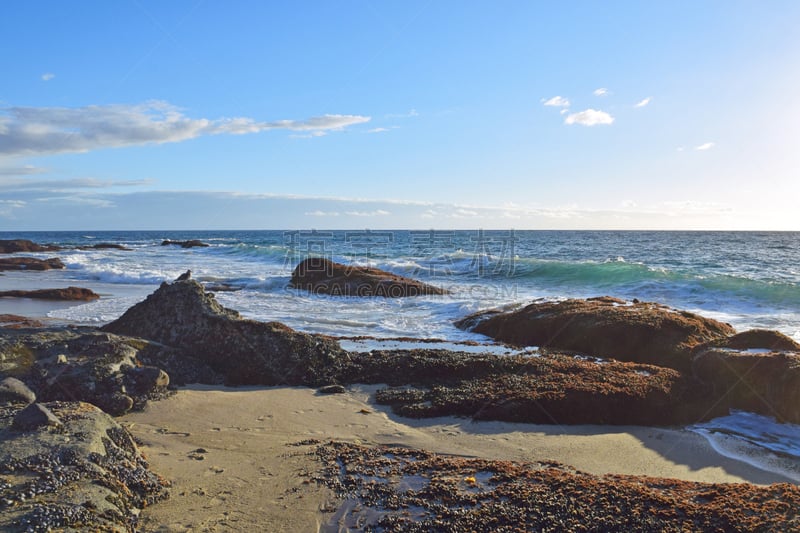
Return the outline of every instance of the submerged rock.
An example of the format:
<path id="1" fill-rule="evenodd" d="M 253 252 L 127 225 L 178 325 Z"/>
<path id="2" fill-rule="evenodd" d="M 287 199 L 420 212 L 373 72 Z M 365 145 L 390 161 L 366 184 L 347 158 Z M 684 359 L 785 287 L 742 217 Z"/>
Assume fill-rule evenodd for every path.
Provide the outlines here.
<path id="1" fill-rule="evenodd" d="M 38 259 L 30 257 L 7 257 L 5 258 L 0 258 L 0 271 L 7 270 L 32 270 L 41 271 L 53 269 L 62 269 L 66 267 L 59 258 L 42 259 Z"/>
<path id="2" fill-rule="evenodd" d="M 26 298 L 55 300 L 78 301 L 91 301 L 99 298 L 100 296 L 89 289 L 69 286 L 65 288 L 29 290 L 18 290 L 0 291 L 0 297 Z"/>
<path id="3" fill-rule="evenodd" d="M 395 274 L 375 268 L 360 266 L 350 266 L 338 263 L 322 258 L 309 258 L 299 263 L 292 273 L 290 287 L 305 290 L 317 294 L 326 294 L 338 296 L 363 297 L 387 297 L 391 298 L 430 295 L 440 295 L 449 294 L 447 290 Z"/>
<path id="4" fill-rule="evenodd" d="M 99 250 L 106 249 L 114 249 L 124 251 L 132 251 L 132 249 L 123 245 L 114 243 L 99 243 L 94 245 L 86 246 L 82 246 L 78 248 L 84 250 L 101 249 Z"/>
<path id="5" fill-rule="evenodd" d="M 547 349 L 572 351 L 592 356 L 656 365 L 690 372 L 693 349 L 699 345 L 731 336 L 736 332 L 730 325 L 684 311 L 678 311 L 656 303 L 641 302 L 631 303 L 608 297 L 581 300 L 573 299 L 557 302 L 533 303 L 512 312 L 489 311 L 477 313 L 457 322 L 458 327 L 486 335 L 498 341 L 520 346 L 536 346 Z"/>
<path id="6" fill-rule="evenodd" d="M 191 280 L 163 284 L 144 301 L 132 307 L 118 319 L 103 327 L 103 331 L 144 338 L 173 347 L 183 353 L 199 359 L 224 376 L 228 384 L 299 385 L 314 386 L 332 382 L 329 376 L 334 374 L 347 356 L 336 342 L 326 337 L 298 332 L 278 322 L 264 323 L 241 318 L 237 312 L 223 307 L 198 282 Z"/>
<path id="7" fill-rule="evenodd" d="M 13 329 L 30 328 L 40 328 L 45 326 L 41 321 L 17 315 L 9 314 L 0 314 L 0 328 L 9 328 Z"/>

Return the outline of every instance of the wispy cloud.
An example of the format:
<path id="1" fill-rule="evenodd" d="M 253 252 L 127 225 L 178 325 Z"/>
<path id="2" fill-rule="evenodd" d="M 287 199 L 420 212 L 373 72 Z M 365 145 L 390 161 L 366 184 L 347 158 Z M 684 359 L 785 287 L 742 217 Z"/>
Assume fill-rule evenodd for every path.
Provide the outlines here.
<path id="1" fill-rule="evenodd" d="M 21 176 L 38 174 L 43 173 L 48 171 L 48 169 L 29 165 L 26 165 L 21 167 L 0 167 L 0 176 Z"/>
<path id="2" fill-rule="evenodd" d="M 344 213 L 350 216 L 365 217 L 386 216 L 391 214 L 390 212 L 382 209 L 379 209 L 371 211 L 348 211 Z"/>
<path id="3" fill-rule="evenodd" d="M 343 129 L 349 126 L 369 122 L 370 116 L 329 114 L 302 120 L 284 120 L 260 122 L 250 118 L 196 119 L 186 116 L 175 107 L 165 102 L 152 101 L 136 105 L 109 105 L 74 108 L 52 107 L 13 107 L 0 110 L 0 155 L 13 156 L 38 155 L 72 152 L 84 152 L 97 149 L 137 145 L 178 142 L 204 135 L 229 134 L 247 134 L 273 130 L 308 132 L 313 136 Z"/>
<path id="4" fill-rule="evenodd" d="M 716 143 L 712 142 L 707 142 L 702 144 L 695 147 L 696 152 L 697 151 L 706 151 L 714 147 Z"/>
<path id="5" fill-rule="evenodd" d="M 599 88 L 595 90 L 594 89 L 593 94 L 596 96 L 605 96 L 609 94 L 609 93 L 608 89 L 604 88 Z"/>
<path id="6" fill-rule="evenodd" d="M 373 134 L 378 133 L 382 133 L 390 131 L 390 128 L 381 127 L 377 127 L 369 130 L 366 132 Z"/>
<path id="7" fill-rule="evenodd" d="M 648 96 L 640 101 L 634 105 L 634 107 L 639 108 L 645 107 L 646 106 L 651 102 L 652 98 Z"/>
<path id="8" fill-rule="evenodd" d="M 592 109 L 588 109 L 580 112 L 569 114 L 565 119 L 564 123 L 568 125 L 577 124 L 585 126 L 606 125 L 612 124 L 614 121 L 614 117 L 603 111 Z"/>
<path id="9" fill-rule="evenodd" d="M 0 199 L 0 217 L 7 218 L 14 218 L 14 210 L 23 208 L 28 204 L 24 201 L 20 200 L 10 200 Z"/>
<path id="10" fill-rule="evenodd" d="M 51 73 L 48 72 L 41 75 L 41 80 L 46 82 L 51 80 L 55 78 L 56 77 L 55 74 Z"/>
<path id="11" fill-rule="evenodd" d="M 570 102 L 567 98 L 560 96 L 555 96 L 548 99 L 543 99 L 542 101 L 544 106 L 561 107 L 570 107 Z"/>
<path id="12" fill-rule="evenodd" d="M 303 213 L 307 216 L 322 217 L 335 217 L 340 215 L 340 213 L 335 211 L 332 212 L 328 211 L 316 210 L 308 212 Z"/>
<path id="13" fill-rule="evenodd" d="M 101 180 L 93 178 L 86 178 L 42 180 L 32 180 L 28 178 L 6 178 L 0 177 L 0 190 L 46 190 L 55 191 L 71 189 L 97 189 L 117 187 L 134 187 L 150 185 L 156 182 L 151 179 L 129 180 Z"/>

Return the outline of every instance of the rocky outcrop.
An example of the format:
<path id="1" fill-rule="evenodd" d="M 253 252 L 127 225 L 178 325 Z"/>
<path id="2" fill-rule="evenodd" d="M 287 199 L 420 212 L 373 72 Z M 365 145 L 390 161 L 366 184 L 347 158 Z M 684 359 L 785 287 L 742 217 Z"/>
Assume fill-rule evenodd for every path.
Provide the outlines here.
<path id="1" fill-rule="evenodd" d="M 224 376 L 228 384 L 299 385 L 315 386 L 329 383 L 331 378 L 346 359 L 346 353 L 333 341 L 326 337 L 298 332 L 278 322 L 264 323 L 241 318 L 237 312 L 223 307 L 193 279 L 164 284 L 144 301 L 134 306 L 117 320 L 103 327 L 103 331 L 144 338 L 173 347 L 183 353 L 199 359 Z"/>
<path id="2" fill-rule="evenodd" d="M 0 297 L 26 298 L 55 300 L 80 301 L 91 301 L 99 298 L 100 296 L 89 289 L 70 286 L 66 288 L 27 290 L 20 290 L 0 291 Z"/>
<path id="3" fill-rule="evenodd" d="M 164 240 L 161 244 L 162 246 L 175 245 L 179 246 L 183 248 L 202 247 L 209 247 L 210 245 L 199 240 L 194 239 L 192 240 L 177 241 L 169 240 Z"/>
<path id="4" fill-rule="evenodd" d="M 417 418 L 444 416 L 463 416 L 475 419 L 548 424 L 627 424 L 660 425 L 692 423 L 704 417 L 727 412 L 710 410 L 711 404 L 705 400 L 704 387 L 690 377 L 671 369 L 639 364 L 610 361 L 603 362 L 553 354 L 537 357 L 507 356 L 421 349 L 415 350 L 381 351 L 351 355 L 350 373 L 340 375 L 341 383 L 385 383 L 392 386 L 377 392 L 376 402 L 390 406 L 399 415 Z"/>
<path id="5" fill-rule="evenodd" d="M 358 297 L 402 297 L 449 294 L 447 290 L 375 268 L 359 266 L 350 266 L 338 263 L 322 258 L 309 258 L 299 263 L 292 273 L 290 287 L 305 290 L 317 294 Z"/>
<path id="6" fill-rule="evenodd" d="M 128 432 L 95 406 L 81 402 L 36 404 L 25 408 L 0 403 L 0 531 L 96 531 L 131 532 L 136 530 L 139 509 L 168 497 L 167 481 L 151 471 Z"/>
<path id="7" fill-rule="evenodd" d="M 786 335 L 777 331 L 760 329 L 754 329 L 735 334 L 729 337 L 722 338 L 699 346 L 694 350 L 698 352 L 711 347 L 741 350 L 757 349 L 771 351 L 787 351 L 800 352 L 800 343 L 798 343 Z"/>
<path id="8" fill-rule="evenodd" d="M 761 351 L 754 349 L 737 350 L 720 348 L 711 348 L 700 353 L 693 360 L 693 371 L 695 376 L 704 382 L 711 385 L 711 395 L 714 400 L 729 407 L 763 414 L 775 417 L 781 421 L 800 423 L 800 352 L 783 352 Z"/>
<path id="9" fill-rule="evenodd" d="M 0 404 L 5 403 L 19 403 L 25 405 L 33 403 L 36 399 L 35 393 L 21 381 L 12 377 L 6 377 L 0 381 Z"/>
<path id="10" fill-rule="evenodd" d="M 39 401 L 87 401 L 114 415 L 123 414 L 133 408 L 142 408 L 149 398 L 157 397 L 165 392 L 169 383 L 169 375 L 160 368 L 147 365 L 141 353 L 166 351 L 139 339 L 122 338 L 114 335 L 92 331 L 79 332 L 64 329 L 58 330 L 53 329 L 33 332 L 21 330 L 5 333 L 0 339 L 0 373 L 18 378 L 34 391 Z"/>
<path id="11" fill-rule="evenodd" d="M 28 257 L 6 257 L 0 259 L 0 271 L 9 270 L 34 270 L 41 271 L 53 269 L 62 269 L 66 267 L 59 258 L 39 259 Z"/>
<path id="12" fill-rule="evenodd" d="M 57 251 L 61 249 L 60 247 L 52 245 L 40 245 L 29 240 L 21 239 L 15 239 L 13 240 L 0 240 L 0 253 L 4 254 L 22 252 L 44 252 Z"/>
<path id="13" fill-rule="evenodd" d="M 584 300 L 573 299 L 557 302 L 533 303 L 512 312 L 487 311 L 472 315 L 456 323 L 458 327 L 486 335 L 498 341 L 520 346 L 537 346 L 541 348 L 578 352 L 586 355 L 662 366 L 686 372 L 691 371 L 692 350 L 705 343 L 726 338 L 736 333 L 730 325 L 687 312 L 675 310 L 659 304 L 642 302 L 629 303 L 609 296 Z"/>

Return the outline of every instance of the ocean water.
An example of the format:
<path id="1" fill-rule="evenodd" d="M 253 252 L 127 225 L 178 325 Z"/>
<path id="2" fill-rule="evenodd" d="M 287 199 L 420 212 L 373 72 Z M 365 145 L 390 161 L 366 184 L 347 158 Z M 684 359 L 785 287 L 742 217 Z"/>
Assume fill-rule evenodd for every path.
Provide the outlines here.
<path id="1" fill-rule="evenodd" d="M 49 305 L 46 312 L 55 321 L 100 325 L 116 318 L 163 282 L 172 280 L 189 268 L 199 282 L 223 283 L 239 290 L 217 293 L 218 301 L 252 319 L 281 321 L 298 330 L 341 336 L 436 338 L 452 342 L 487 340 L 481 336 L 456 329 L 453 321 L 475 311 L 495 307 L 513 307 L 535 300 L 606 295 L 657 302 L 728 322 L 738 330 L 761 327 L 778 330 L 800 341 L 800 232 L 474 231 L 323 231 L 307 230 L 288 231 L 28 232 L 0 232 L 0 239 L 23 238 L 70 247 L 117 242 L 133 251 L 68 249 L 60 252 L 30 255 L 45 257 L 56 255 L 67 265 L 67 270 L 42 272 L 6 272 L 0 279 L 0 289 L 53 287 L 75 285 L 91 288 L 103 296 L 93 303 Z M 323 256 L 342 263 L 374 266 L 450 289 L 451 295 L 401 299 L 353 298 L 312 295 L 287 288 L 293 266 L 307 256 Z M 761 445 L 776 438 L 787 446 L 773 453 L 784 460 L 800 462 L 800 446 L 795 427 L 760 419 L 748 422 L 743 424 L 726 423 L 696 429 L 721 450 L 740 455 L 755 445 L 751 456 L 762 454 Z M 211 245 L 203 249 L 160 245 L 163 240 L 198 239 Z M 797 470 L 781 470 L 797 481 Z M 733 413 L 734 420 L 750 414 Z M 26 304 L 17 304 L 24 315 Z"/>

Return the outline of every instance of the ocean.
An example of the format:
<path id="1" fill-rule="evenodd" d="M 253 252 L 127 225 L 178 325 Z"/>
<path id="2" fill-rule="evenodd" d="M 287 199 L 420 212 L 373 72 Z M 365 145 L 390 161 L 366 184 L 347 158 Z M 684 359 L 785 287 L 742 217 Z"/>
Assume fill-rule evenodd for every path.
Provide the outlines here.
<path id="1" fill-rule="evenodd" d="M 751 328 L 772 328 L 800 341 L 800 232 L 527 231 L 371 230 L 328 231 L 308 229 L 288 231 L 160 231 L 2 232 L 0 239 L 20 238 L 68 247 L 90 246 L 100 243 L 121 243 L 133 251 L 106 249 L 69 249 L 56 253 L 30 254 L 41 257 L 60 256 L 67 269 L 43 272 L 6 272 L 0 279 L 0 289 L 27 289 L 75 285 L 92 289 L 103 296 L 98 302 L 47 304 L 46 315 L 54 321 L 98 325 L 111 321 L 166 281 L 171 281 L 190 268 L 197 281 L 226 285 L 238 290 L 216 292 L 218 301 L 247 317 L 263 321 L 276 320 L 303 331 L 340 336 L 404 337 L 486 341 L 484 337 L 454 328 L 453 321 L 481 309 L 511 307 L 539 299 L 581 298 L 604 295 L 657 302 L 727 322 L 740 331 Z M 347 264 L 373 266 L 450 289 L 451 295 L 402 299 L 358 298 L 313 295 L 287 288 L 291 270 L 307 256 L 321 256 Z M 746 413 L 733 413 L 723 421 L 691 428 L 707 436 L 722 453 L 774 458 L 764 461 L 768 470 L 777 462 L 789 477 L 800 483 L 800 428 Z M 35 315 L 41 303 L 3 301 L 1 311 Z M 198 239 L 211 246 L 190 248 L 160 245 L 165 240 Z"/>

